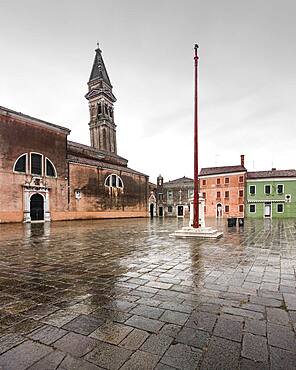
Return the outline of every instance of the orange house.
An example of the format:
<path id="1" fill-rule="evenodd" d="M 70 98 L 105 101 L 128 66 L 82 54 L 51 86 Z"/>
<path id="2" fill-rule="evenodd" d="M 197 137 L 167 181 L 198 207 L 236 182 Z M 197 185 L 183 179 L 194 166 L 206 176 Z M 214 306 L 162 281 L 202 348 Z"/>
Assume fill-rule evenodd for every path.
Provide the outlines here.
<path id="1" fill-rule="evenodd" d="M 244 155 L 241 155 L 241 165 L 217 167 L 202 168 L 199 175 L 199 180 L 200 192 L 205 200 L 205 217 L 211 217 L 221 218 L 236 217 L 243 218 L 244 216 L 245 193 L 246 181 L 246 176 L 247 170 L 244 166 Z"/>

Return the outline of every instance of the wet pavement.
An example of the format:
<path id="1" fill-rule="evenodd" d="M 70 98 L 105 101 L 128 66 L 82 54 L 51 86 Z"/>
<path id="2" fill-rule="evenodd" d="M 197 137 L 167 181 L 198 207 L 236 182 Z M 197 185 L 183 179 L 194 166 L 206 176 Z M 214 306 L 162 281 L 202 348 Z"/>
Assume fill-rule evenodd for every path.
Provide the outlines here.
<path id="1" fill-rule="evenodd" d="M 43 369 L 160 369 L 296 369 L 296 344 L 295 340 L 296 322 L 296 220 L 278 221 L 262 220 L 248 221 L 243 229 L 227 229 L 224 224 L 218 225 L 225 233 L 222 239 L 215 241 L 170 238 L 169 234 L 182 224 L 183 220 L 169 219 L 140 219 L 130 220 L 82 221 L 27 225 L 0 225 L 0 370 Z"/>

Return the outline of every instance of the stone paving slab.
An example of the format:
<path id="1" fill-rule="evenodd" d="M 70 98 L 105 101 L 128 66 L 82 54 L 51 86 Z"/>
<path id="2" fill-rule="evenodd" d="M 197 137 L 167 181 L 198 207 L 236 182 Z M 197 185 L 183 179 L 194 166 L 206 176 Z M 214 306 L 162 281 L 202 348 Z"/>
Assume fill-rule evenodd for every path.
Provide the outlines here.
<path id="1" fill-rule="evenodd" d="M 74 356 L 76 356 L 80 357 L 91 351 L 97 344 L 97 341 L 91 338 L 75 333 L 69 332 L 69 333 L 58 340 L 53 344 L 54 347 L 62 351 L 72 354 Z"/>
<path id="2" fill-rule="evenodd" d="M 257 336 L 253 334 L 249 333 L 245 334 L 243 338 L 242 355 L 244 357 L 252 360 L 255 362 L 263 362 L 266 366 L 268 362 L 268 356 L 267 339 L 261 336 Z"/>
<path id="3" fill-rule="evenodd" d="M 212 337 L 208 348 L 201 366 L 202 370 L 209 369 L 207 370 L 218 369 L 229 369 L 237 370 L 239 367 L 240 347 L 241 348 L 240 344 L 226 339 L 216 337 Z"/>
<path id="4" fill-rule="evenodd" d="M 107 343 L 102 342 L 97 344 L 97 346 L 89 353 L 85 356 L 85 360 L 86 360 L 98 366 L 106 369 L 115 370 L 120 368 L 126 361 L 132 355 L 133 351 L 123 348 Z"/>
<path id="5" fill-rule="evenodd" d="M 202 356 L 202 351 L 183 344 L 172 344 L 169 348 L 161 360 L 162 364 L 168 365 L 178 369 L 185 369 L 192 370 L 197 368 Z"/>
<path id="6" fill-rule="evenodd" d="M 132 327 L 110 321 L 102 325 L 91 334 L 90 337 L 109 343 L 114 344 L 119 344 L 133 329 Z"/>
<path id="7" fill-rule="evenodd" d="M 296 274 L 296 221 L 246 220 L 244 229 L 228 231 L 227 224 L 217 226 L 224 229 L 224 237 L 216 241 L 177 240 L 167 237 L 179 224 L 175 219 L 157 220 L 111 220 L 68 222 L 28 225 L 0 225 L 0 370 L 103 369 L 155 369 L 160 370 L 183 369 L 296 369 Z"/>
<path id="8" fill-rule="evenodd" d="M 172 342 L 173 342 L 173 338 L 162 334 L 153 334 L 141 345 L 140 350 L 154 354 L 160 356 L 164 354 L 169 347 Z"/>
<path id="9" fill-rule="evenodd" d="M 9 350 L 0 356 L 0 369 L 7 370 L 14 369 L 18 370 L 22 370 L 26 369 L 34 363 L 53 351 L 51 348 L 39 343 L 31 341 L 26 341 L 15 347 Z"/>

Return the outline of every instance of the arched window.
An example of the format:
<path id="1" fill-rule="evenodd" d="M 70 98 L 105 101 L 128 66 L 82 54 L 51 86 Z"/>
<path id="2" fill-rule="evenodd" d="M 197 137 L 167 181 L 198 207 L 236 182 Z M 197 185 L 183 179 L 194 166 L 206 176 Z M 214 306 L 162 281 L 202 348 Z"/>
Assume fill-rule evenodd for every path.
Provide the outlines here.
<path id="1" fill-rule="evenodd" d="M 51 177 L 55 177 L 57 176 L 55 168 L 52 162 L 47 158 L 46 159 L 46 176 Z"/>
<path id="2" fill-rule="evenodd" d="M 28 160 L 28 156 L 29 154 L 25 153 L 18 157 L 14 165 L 13 170 L 14 172 L 25 173 L 29 173 L 35 176 L 43 176 L 45 175 L 49 177 L 57 177 L 57 172 L 53 164 L 50 159 L 46 157 L 42 154 L 31 152 L 30 155 L 30 162 Z M 44 157 L 45 159 L 45 168 L 44 165 Z"/>
<path id="3" fill-rule="evenodd" d="M 17 159 L 14 165 L 13 171 L 22 173 L 26 173 L 27 165 L 27 154 L 23 154 Z"/>
<path id="4" fill-rule="evenodd" d="M 105 186 L 113 188 L 116 188 L 123 189 L 123 182 L 121 178 L 117 175 L 116 174 L 112 174 L 107 177 L 105 181 Z"/>

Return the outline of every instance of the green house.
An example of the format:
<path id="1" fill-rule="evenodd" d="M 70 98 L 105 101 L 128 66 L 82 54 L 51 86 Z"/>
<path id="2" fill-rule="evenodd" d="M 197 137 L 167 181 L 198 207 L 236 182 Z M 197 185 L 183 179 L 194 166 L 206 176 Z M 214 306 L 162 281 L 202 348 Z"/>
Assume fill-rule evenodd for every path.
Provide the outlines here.
<path id="1" fill-rule="evenodd" d="M 292 218 L 296 217 L 296 170 L 279 170 L 273 169 L 270 171 L 266 171 L 248 172 L 247 177 L 247 181 L 245 214 L 247 218 Z"/>

